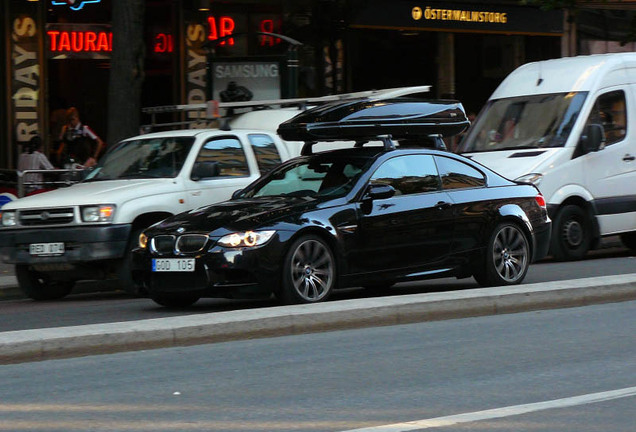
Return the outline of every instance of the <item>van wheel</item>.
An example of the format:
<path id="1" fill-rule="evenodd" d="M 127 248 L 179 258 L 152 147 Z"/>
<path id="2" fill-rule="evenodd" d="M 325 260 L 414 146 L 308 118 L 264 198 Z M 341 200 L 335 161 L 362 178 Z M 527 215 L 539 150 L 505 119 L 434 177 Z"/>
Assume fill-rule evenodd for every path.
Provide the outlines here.
<path id="1" fill-rule="evenodd" d="M 636 232 L 628 232 L 630 233 L 625 233 L 620 235 L 621 240 L 624 246 L 628 248 L 633 251 L 636 251 Z"/>
<path id="2" fill-rule="evenodd" d="M 29 265 L 16 265 L 15 270 L 17 280 L 20 288 L 25 295 L 30 298 L 38 301 L 59 299 L 68 295 L 72 291 L 75 281 L 59 281 L 53 280 L 46 274 L 40 273 L 29 269 Z"/>
<path id="3" fill-rule="evenodd" d="M 315 303 L 326 300 L 331 294 L 336 285 L 336 270 L 335 257 L 328 244 L 318 236 L 309 235 L 300 238 L 293 243 L 286 255 L 283 266 L 282 288 L 277 296 L 286 304 Z"/>
<path id="4" fill-rule="evenodd" d="M 476 269 L 473 275 L 476 281 L 482 286 L 489 286 L 512 285 L 521 283 L 525 277 L 530 264 L 530 247 L 529 242 L 523 230 L 517 225 L 513 223 L 500 223 L 492 232 L 481 267 Z"/>
<path id="5" fill-rule="evenodd" d="M 591 222 L 585 210 L 578 206 L 574 205 L 567 205 L 560 210 L 555 219 L 553 227 L 550 251 L 550 253 L 557 261 L 569 261 L 582 259 L 587 253 L 590 247 L 591 241 Z"/>

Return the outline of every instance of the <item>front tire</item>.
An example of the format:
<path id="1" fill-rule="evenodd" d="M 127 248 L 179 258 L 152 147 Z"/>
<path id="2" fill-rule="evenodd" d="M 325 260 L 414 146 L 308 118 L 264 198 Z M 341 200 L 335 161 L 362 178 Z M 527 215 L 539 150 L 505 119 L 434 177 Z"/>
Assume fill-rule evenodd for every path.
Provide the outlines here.
<path id="1" fill-rule="evenodd" d="M 15 271 L 19 286 L 23 293 L 28 297 L 34 300 L 40 301 L 60 299 L 68 295 L 73 289 L 75 281 L 57 281 L 52 279 L 49 275 L 30 270 L 28 265 L 16 265 Z"/>
<path id="2" fill-rule="evenodd" d="M 578 206 L 574 205 L 567 205 L 560 210 L 556 217 L 554 222 L 551 243 L 551 254 L 557 261 L 569 261 L 582 259 L 587 253 L 591 244 L 591 222 L 585 210 Z"/>
<path id="3" fill-rule="evenodd" d="M 293 243 L 286 255 L 283 267 L 282 287 L 279 298 L 286 304 L 315 303 L 328 299 L 336 285 L 336 270 L 335 257 L 328 244 L 318 236 L 308 235 L 300 238 Z"/>
<path id="4" fill-rule="evenodd" d="M 482 266 L 474 272 L 474 277 L 480 285 L 487 287 L 489 286 L 512 285 L 521 283 L 525 277 L 530 263 L 530 247 L 529 242 L 523 230 L 517 225 L 513 223 L 500 223 L 493 231 L 489 240 L 486 252 L 486 256 L 482 263 Z"/>

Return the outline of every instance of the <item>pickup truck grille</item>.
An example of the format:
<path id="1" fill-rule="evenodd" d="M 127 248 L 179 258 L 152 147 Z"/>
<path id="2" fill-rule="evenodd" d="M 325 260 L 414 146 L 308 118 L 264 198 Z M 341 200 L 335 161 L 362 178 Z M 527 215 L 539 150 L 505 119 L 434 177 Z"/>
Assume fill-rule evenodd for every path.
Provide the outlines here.
<path id="1" fill-rule="evenodd" d="M 72 223 L 74 220 L 74 213 L 73 208 L 55 208 L 51 209 L 21 210 L 19 214 L 20 225 L 25 226 L 59 225 Z"/>

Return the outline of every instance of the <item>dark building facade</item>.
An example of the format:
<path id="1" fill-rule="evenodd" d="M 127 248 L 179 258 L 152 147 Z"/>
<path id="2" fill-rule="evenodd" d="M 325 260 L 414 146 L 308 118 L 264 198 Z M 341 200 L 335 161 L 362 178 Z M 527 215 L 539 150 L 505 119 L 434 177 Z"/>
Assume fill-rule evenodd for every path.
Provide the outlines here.
<path id="1" fill-rule="evenodd" d="M 565 10 L 543 11 L 535 7 L 522 6 L 516 1 L 497 1 L 486 3 L 476 1 L 342 0 L 146 0 L 144 33 L 146 53 L 142 106 L 196 103 L 250 94 L 254 100 L 312 96 L 380 88 L 419 85 L 432 85 L 431 97 L 452 97 L 461 100 L 469 111 L 478 111 L 499 82 L 513 69 L 525 62 L 611 49 L 606 44 L 618 36 L 602 31 L 607 16 L 579 16 L 586 39 L 577 39 L 576 28 Z M 0 73 L 0 168 L 14 168 L 21 145 L 37 134 L 43 137 L 48 150 L 53 150 L 67 107 L 78 107 L 82 120 L 106 141 L 108 86 L 112 40 L 112 0 L 4 0 L 0 2 L 2 43 L 0 54 L 6 66 Z M 242 95 L 235 92 L 236 86 L 244 90 Z M 618 11 L 627 17 L 632 12 Z"/>

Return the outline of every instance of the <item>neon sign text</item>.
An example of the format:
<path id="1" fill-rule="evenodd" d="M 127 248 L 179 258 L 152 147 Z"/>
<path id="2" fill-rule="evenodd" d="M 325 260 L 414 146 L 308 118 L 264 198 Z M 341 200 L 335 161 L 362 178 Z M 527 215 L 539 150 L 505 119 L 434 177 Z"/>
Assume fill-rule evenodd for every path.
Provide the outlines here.
<path id="1" fill-rule="evenodd" d="M 66 31 L 48 30 L 47 34 L 49 38 L 49 48 L 51 52 L 112 52 L 112 32 L 78 31 Z"/>
<path id="2" fill-rule="evenodd" d="M 52 0 L 52 5 L 57 6 L 70 6 L 70 9 L 75 11 L 79 10 L 83 8 L 85 4 L 94 3 L 100 3 L 102 0 Z"/>
<path id="3" fill-rule="evenodd" d="M 174 51 L 174 40 L 171 34 L 160 33 L 154 36 L 154 42 L 153 51 L 156 53 L 170 53 Z"/>
<path id="4" fill-rule="evenodd" d="M 233 18 L 225 16 L 222 16 L 217 19 L 217 18 L 213 16 L 209 16 L 207 20 L 208 20 L 209 31 L 208 38 L 210 40 L 216 40 L 232 34 L 235 28 L 235 22 Z M 234 40 L 235 39 L 231 38 L 226 41 L 220 43 L 220 45 L 234 45 Z"/>

